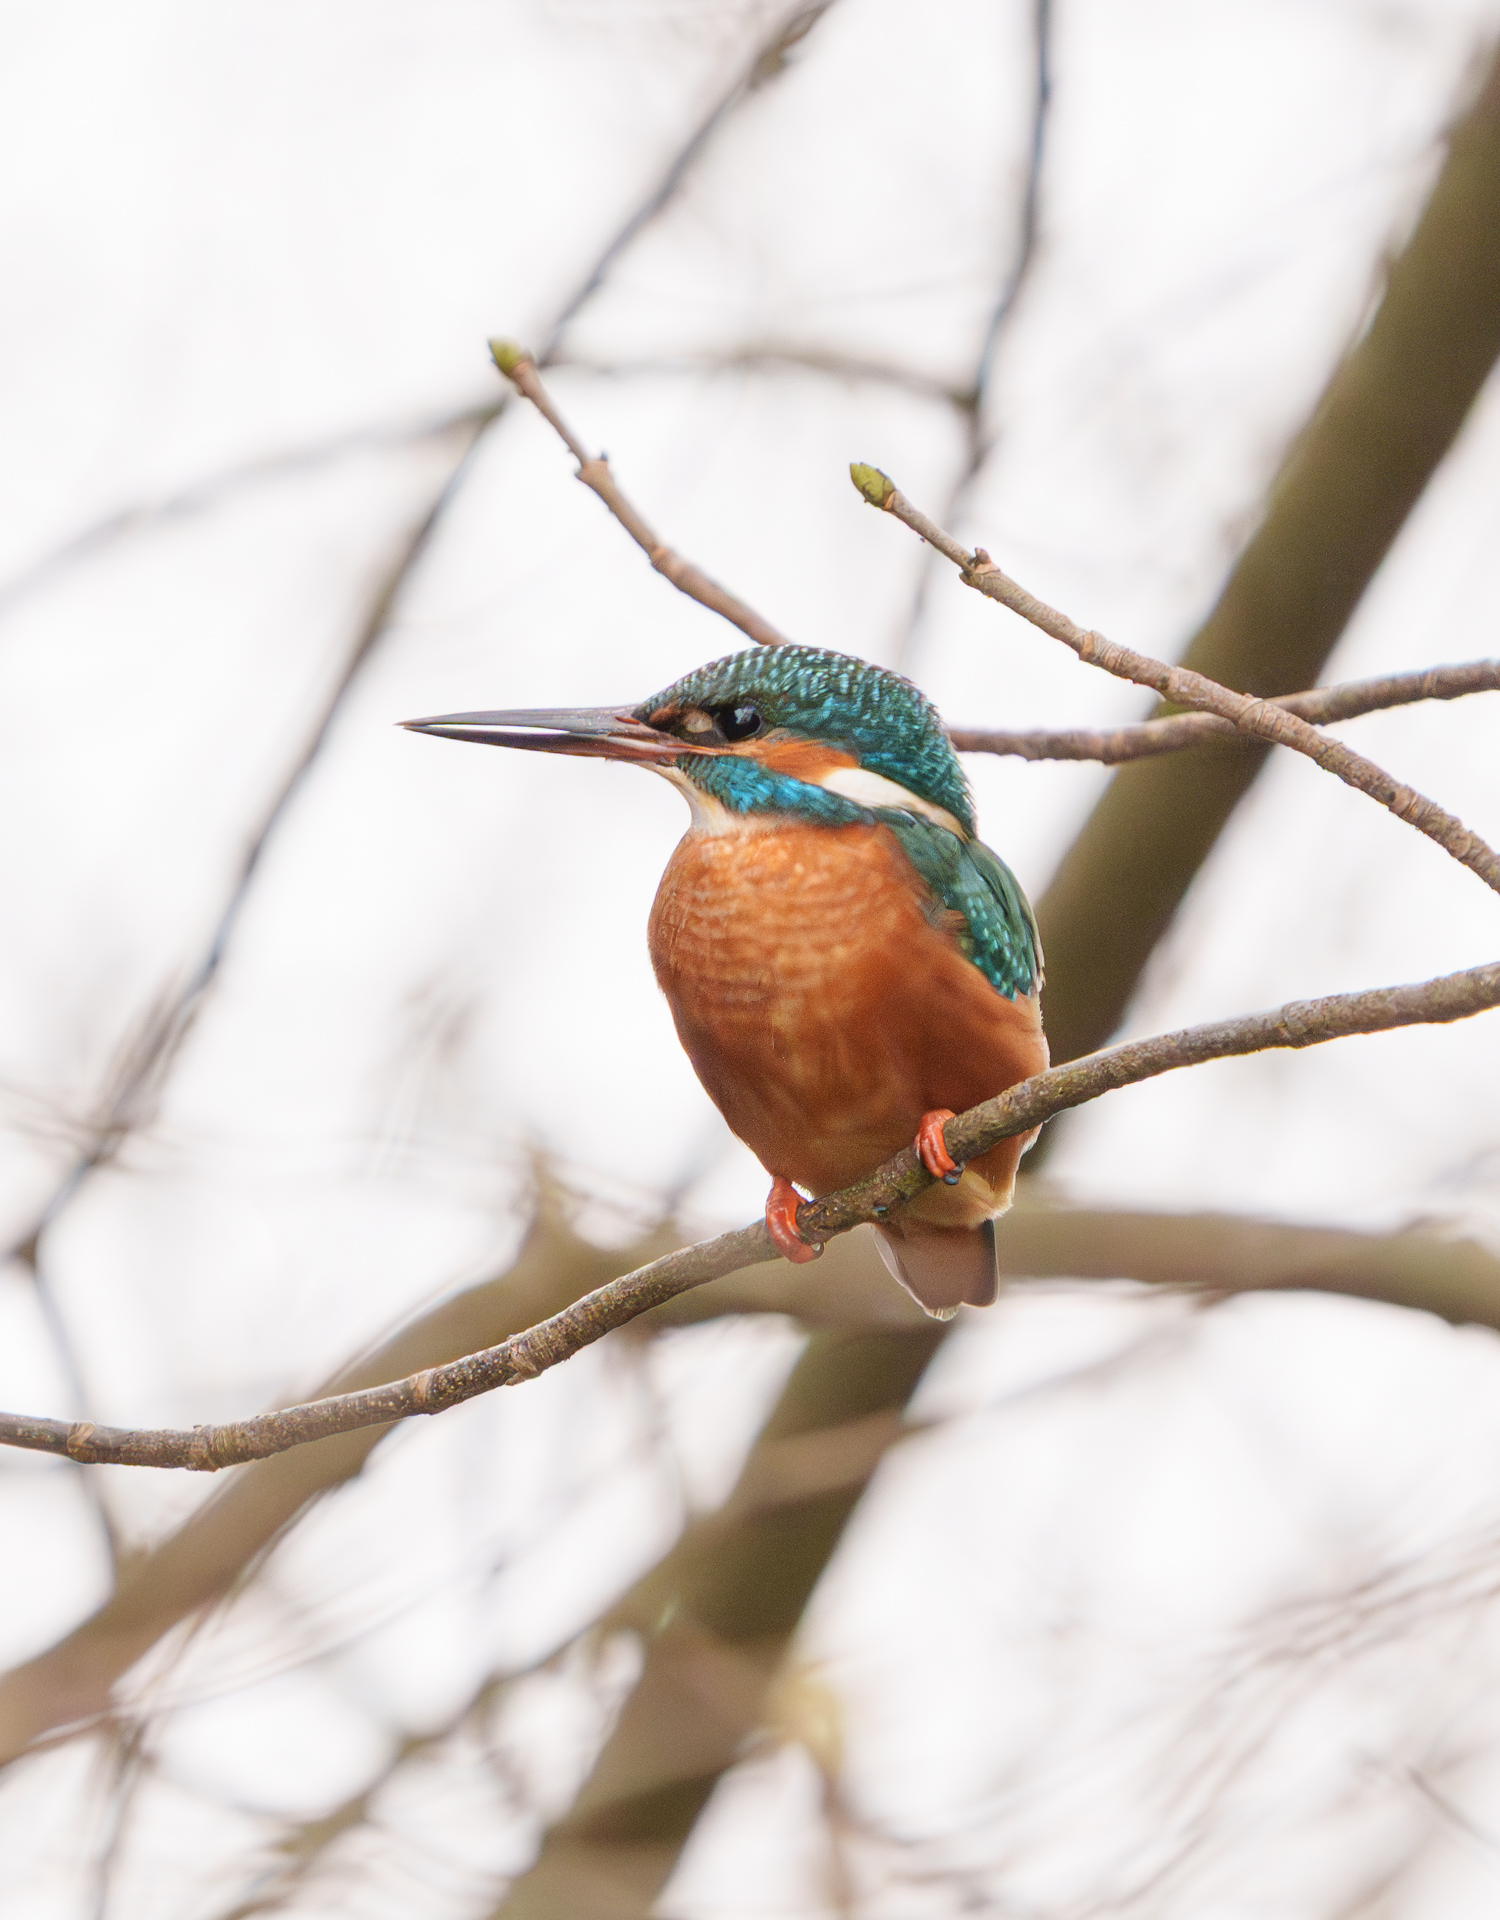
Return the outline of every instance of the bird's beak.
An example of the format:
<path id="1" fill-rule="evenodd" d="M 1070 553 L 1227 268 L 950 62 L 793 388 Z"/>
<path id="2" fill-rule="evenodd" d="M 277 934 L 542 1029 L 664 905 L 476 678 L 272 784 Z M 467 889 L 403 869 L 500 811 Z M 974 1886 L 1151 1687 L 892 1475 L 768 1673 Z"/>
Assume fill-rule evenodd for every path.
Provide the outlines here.
<path id="1" fill-rule="evenodd" d="M 587 710 L 518 710 L 458 713 L 405 721 L 402 726 L 441 737 L 526 749 L 614 759 L 651 765 L 667 764 L 694 750 L 686 742 L 638 721 L 618 706 Z"/>

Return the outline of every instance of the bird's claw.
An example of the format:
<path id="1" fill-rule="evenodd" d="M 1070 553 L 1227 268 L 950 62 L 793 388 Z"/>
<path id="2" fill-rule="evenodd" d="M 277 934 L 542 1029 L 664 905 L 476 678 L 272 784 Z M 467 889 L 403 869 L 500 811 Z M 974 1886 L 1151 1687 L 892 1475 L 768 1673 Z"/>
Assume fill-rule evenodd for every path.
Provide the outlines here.
<path id="1" fill-rule="evenodd" d="M 915 1150 L 925 1169 L 935 1178 L 943 1180 L 945 1184 L 956 1185 L 964 1171 L 962 1165 L 954 1160 L 947 1150 L 943 1135 L 945 1123 L 955 1117 L 953 1110 L 937 1109 L 925 1113 L 920 1121 L 914 1143 Z"/>
<path id="2" fill-rule="evenodd" d="M 776 1174 L 765 1207 L 765 1222 L 773 1242 L 781 1256 L 790 1262 L 801 1264 L 816 1259 L 823 1250 L 821 1244 L 811 1244 L 802 1239 L 797 1229 L 796 1220 L 800 1198 L 791 1182 L 782 1176 Z"/>

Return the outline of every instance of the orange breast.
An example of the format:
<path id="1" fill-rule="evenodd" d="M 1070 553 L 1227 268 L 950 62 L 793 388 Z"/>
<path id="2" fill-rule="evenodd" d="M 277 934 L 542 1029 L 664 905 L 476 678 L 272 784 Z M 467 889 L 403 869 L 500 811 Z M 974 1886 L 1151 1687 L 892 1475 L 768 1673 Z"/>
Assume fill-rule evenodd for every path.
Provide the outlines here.
<path id="1" fill-rule="evenodd" d="M 1035 999 L 1007 1000 L 959 951 L 952 932 L 887 828 L 858 825 L 833 828 L 788 823 L 723 833 L 692 832 L 680 843 L 663 878 L 649 923 L 652 960 L 685 1049 L 726 1121 L 768 1169 L 819 1193 L 847 1184 L 911 1141 L 922 1113 L 945 1106 L 959 1112 L 1045 1067 L 1047 1056 Z M 913 1208 L 924 1217 L 955 1226 L 982 1218 L 1007 1204 L 1020 1144 L 1010 1140 L 973 1167 L 959 1188 L 936 1188 Z"/>

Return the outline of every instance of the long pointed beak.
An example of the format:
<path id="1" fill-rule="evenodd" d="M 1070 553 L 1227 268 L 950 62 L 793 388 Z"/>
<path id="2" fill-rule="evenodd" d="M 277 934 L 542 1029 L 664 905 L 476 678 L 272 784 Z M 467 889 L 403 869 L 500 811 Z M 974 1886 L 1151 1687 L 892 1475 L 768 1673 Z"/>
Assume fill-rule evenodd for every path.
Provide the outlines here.
<path id="1" fill-rule="evenodd" d="M 453 739 L 520 748 L 655 764 L 667 763 L 694 749 L 681 740 L 635 720 L 628 711 L 616 706 L 589 710 L 516 710 L 456 713 L 400 722 L 408 729 Z"/>

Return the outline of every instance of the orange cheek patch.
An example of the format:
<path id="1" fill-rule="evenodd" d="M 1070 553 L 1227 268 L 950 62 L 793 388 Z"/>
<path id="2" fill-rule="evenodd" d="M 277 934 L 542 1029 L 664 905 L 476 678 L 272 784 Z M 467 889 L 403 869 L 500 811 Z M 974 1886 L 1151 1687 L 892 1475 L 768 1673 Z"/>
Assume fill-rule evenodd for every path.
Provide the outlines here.
<path id="1" fill-rule="evenodd" d="M 860 764 L 855 756 L 813 740 L 772 738 L 747 744 L 742 750 L 773 771 L 816 785 L 823 775 L 838 768 L 853 768 Z"/>

